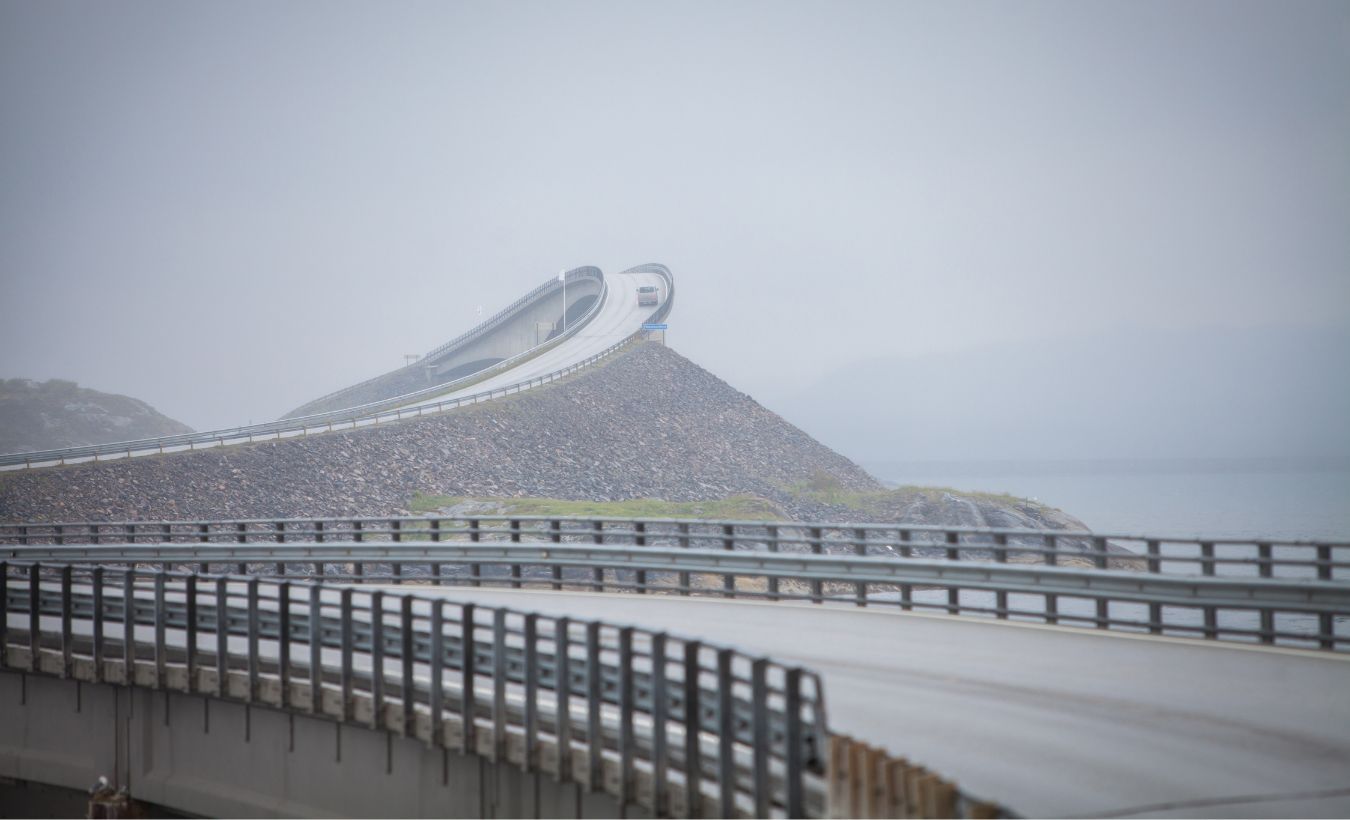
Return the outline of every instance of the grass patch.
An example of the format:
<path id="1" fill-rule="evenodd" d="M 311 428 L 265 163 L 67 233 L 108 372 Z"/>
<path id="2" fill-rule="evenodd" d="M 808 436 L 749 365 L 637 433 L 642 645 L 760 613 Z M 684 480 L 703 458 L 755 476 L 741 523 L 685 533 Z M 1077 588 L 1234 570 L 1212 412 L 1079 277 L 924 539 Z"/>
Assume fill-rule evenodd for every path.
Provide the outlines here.
<path id="1" fill-rule="evenodd" d="M 492 505 L 496 511 L 482 514 L 484 518 L 494 515 L 522 515 L 639 518 L 740 519 L 751 520 L 787 520 L 787 514 L 771 501 L 756 496 L 744 495 L 717 500 L 677 502 L 648 498 L 617 501 L 580 501 L 546 498 L 493 498 L 428 495 L 419 493 L 409 502 L 408 509 L 418 514 L 435 513 L 444 508 L 467 502 L 477 502 Z"/>
<path id="2" fill-rule="evenodd" d="M 836 478 L 827 473 L 819 472 L 811 480 L 787 486 L 785 490 L 798 500 L 842 506 L 861 512 L 881 514 L 894 508 L 897 502 L 909 502 L 920 496 L 931 502 L 936 502 L 946 495 L 1010 507 L 1029 505 L 1036 508 L 1049 509 L 1043 505 L 1009 494 L 958 490 L 953 488 L 907 485 L 895 488 L 871 491 L 860 491 L 848 489 Z"/>

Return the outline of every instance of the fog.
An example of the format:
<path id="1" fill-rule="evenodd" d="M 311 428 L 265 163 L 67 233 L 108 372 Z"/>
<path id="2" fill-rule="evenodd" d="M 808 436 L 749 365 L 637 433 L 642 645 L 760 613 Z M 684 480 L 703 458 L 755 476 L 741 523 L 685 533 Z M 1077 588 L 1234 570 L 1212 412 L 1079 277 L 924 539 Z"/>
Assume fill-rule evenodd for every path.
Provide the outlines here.
<path id="1" fill-rule="evenodd" d="M 610 272 L 653 260 L 671 266 L 679 288 L 668 339 L 672 347 L 858 459 L 1346 454 L 1350 350 L 1350 5 L 1343 3 L 286 3 L 25 3 L 0 3 L 0 377 L 69 378 L 96 389 L 129 394 L 198 429 L 269 420 L 317 395 L 403 364 L 403 356 L 439 345 L 564 267 L 593 263 Z M 1024 402 L 1039 395 L 1055 412 L 1035 413 Z M 1192 376 L 1221 369 L 1221 385 Z"/>

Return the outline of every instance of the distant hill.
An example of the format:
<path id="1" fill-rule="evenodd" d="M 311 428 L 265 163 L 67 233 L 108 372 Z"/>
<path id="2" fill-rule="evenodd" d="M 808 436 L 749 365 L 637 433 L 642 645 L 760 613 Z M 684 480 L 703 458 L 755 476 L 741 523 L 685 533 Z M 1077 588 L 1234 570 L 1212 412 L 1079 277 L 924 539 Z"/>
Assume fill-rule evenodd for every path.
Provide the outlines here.
<path id="1" fill-rule="evenodd" d="M 5 379 L 0 382 L 0 452 L 10 453 L 104 443 L 191 432 L 191 428 L 161 414 L 144 402 L 127 396 L 104 393 L 79 386 L 74 382 L 57 379 L 42 382 L 26 379 Z"/>
<path id="2" fill-rule="evenodd" d="M 941 354 L 840 363 L 829 375 L 767 400 L 772 408 L 842 454 L 867 464 L 937 460 L 1034 460 L 1124 458 L 1345 457 L 1350 450 L 1350 333 L 1342 329 L 1273 328 L 1126 332 L 1017 343 Z"/>

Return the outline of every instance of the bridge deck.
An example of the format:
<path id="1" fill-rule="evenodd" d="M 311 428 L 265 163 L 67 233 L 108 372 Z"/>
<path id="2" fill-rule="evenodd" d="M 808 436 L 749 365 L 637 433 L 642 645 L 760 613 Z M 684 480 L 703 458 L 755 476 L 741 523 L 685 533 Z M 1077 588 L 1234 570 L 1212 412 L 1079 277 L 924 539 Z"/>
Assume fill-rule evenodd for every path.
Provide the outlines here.
<path id="1" fill-rule="evenodd" d="M 447 597 L 541 612 L 626 622 L 726 642 L 782 661 L 806 663 L 824 674 L 832 728 L 888 746 L 955 780 L 971 793 L 993 799 L 1029 816 L 1345 816 L 1350 813 L 1350 656 L 897 612 L 880 609 L 628 595 L 452 588 L 442 590 Z"/>

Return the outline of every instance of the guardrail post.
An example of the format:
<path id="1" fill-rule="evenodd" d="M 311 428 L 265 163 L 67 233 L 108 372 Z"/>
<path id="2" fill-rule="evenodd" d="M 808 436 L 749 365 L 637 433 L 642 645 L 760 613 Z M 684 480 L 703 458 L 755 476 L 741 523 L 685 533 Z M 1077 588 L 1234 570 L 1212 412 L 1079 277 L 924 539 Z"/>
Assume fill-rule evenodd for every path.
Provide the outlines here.
<path id="1" fill-rule="evenodd" d="M 770 525 L 766 527 L 768 551 L 771 553 L 779 553 L 779 530 L 777 526 Z M 768 600 L 772 601 L 776 601 L 780 600 L 780 579 L 775 575 L 770 575 L 767 579 Z"/>
<path id="2" fill-rule="evenodd" d="M 186 608 L 185 639 L 185 664 L 186 682 L 185 691 L 192 692 L 196 690 L 196 659 L 198 638 L 196 574 L 189 574 L 185 579 L 185 602 Z"/>
<path id="3" fill-rule="evenodd" d="M 736 576 L 729 572 L 723 572 L 723 598 L 736 598 Z M 724 551 L 735 551 L 734 525 L 724 524 L 721 528 L 723 537 L 722 542 Z"/>
<path id="4" fill-rule="evenodd" d="M 384 713 L 385 702 L 384 683 L 384 619 L 383 592 L 379 590 L 372 591 L 369 598 L 371 643 L 370 649 L 371 661 L 371 675 L 370 688 L 372 707 L 369 727 L 373 730 L 385 728 Z"/>
<path id="5" fill-rule="evenodd" d="M 65 678 L 71 677 L 73 657 L 72 604 L 72 565 L 64 564 L 60 570 L 60 577 L 61 633 L 60 637 L 61 657 L 61 670 L 60 677 Z"/>
<path id="6" fill-rule="evenodd" d="M 854 554 L 860 557 L 867 557 L 867 530 L 857 527 L 854 531 Z M 864 608 L 867 604 L 867 596 L 868 586 L 866 582 L 855 582 L 855 602 L 857 606 Z"/>
<path id="7" fill-rule="evenodd" d="M 280 704 L 283 709 L 289 708 L 291 700 L 290 693 L 291 641 L 291 581 L 281 581 L 277 586 L 278 625 L 278 673 L 280 689 Z"/>
<path id="8" fill-rule="evenodd" d="M 805 807 L 803 773 L 804 765 L 801 714 L 801 669 L 793 667 L 786 670 L 784 707 L 786 723 L 785 740 L 785 768 L 784 777 L 786 789 L 786 803 L 787 817 L 793 818 L 805 817 Z"/>
<path id="9" fill-rule="evenodd" d="M 593 621 L 586 624 L 587 692 L 587 724 L 588 766 L 587 789 L 593 792 L 603 789 L 603 745 L 601 715 L 603 688 L 600 652 L 600 623 Z"/>
<path id="10" fill-rule="evenodd" d="M 562 590 L 562 566 L 559 564 L 554 564 L 550 566 L 551 588 L 554 590 Z M 559 519 L 554 519 L 549 522 L 550 541 L 553 543 L 561 543 L 562 538 L 561 533 L 561 523 Z"/>
<path id="11" fill-rule="evenodd" d="M 1108 629 L 1110 624 L 1109 607 L 1109 600 L 1105 598 L 1098 598 L 1095 602 L 1095 627 L 1099 629 Z M 1103 570 L 1108 569 L 1107 548 L 1106 538 L 1094 537 L 1092 541 L 1094 552 L 1094 567 Z"/>
<path id="12" fill-rule="evenodd" d="M 354 652 L 353 615 L 352 607 L 353 606 L 352 587 L 343 587 L 340 592 L 340 687 L 342 702 L 341 722 L 350 721 L 354 716 L 353 699 L 353 656 Z"/>
<path id="13" fill-rule="evenodd" d="M 248 680 L 246 702 L 251 703 L 258 699 L 258 689 L 260 666 L 259 639 L 259 579 L 255 576 L 248 578 L 246 584 L 247 606 L 247 674 Z"/>
<path id="14" fill-rule="evenodd" d="M 242 544 L 247 542 L 247 525 L 241 522 L 236 525 L 236 541 Z"/>
<path id="15" fill-rule="evenodd" d="M 1265 578 L 1269 578 L 1273 577 L 1273 568 L 1272 545 L 1269 543 L 1257 543 L 1258 555 L 1258 572 L 1260 577 Z"/>
<path id="16" fill-rule="evenodd" d="M 690 525 L 686 522 L 681 522 L 677 527 L 677 542 L 679 547 L 687 550 L 690 546 Z M 679 594 L 683 596 L 689 596 L 691 593 L 691 577 L 689 571 L 679 571 L 677 578 L 677 583 L 679 587 Z"/>
<path id="17" fill-rule="evenodd" d="M 684 767 L 685 781 L 685 798 L 688 817 L 694 818 L 703 817 L 703 804 L 701 795 L 702 767 L 702 755 L 699 740 L 702 725 L 700 699 L 701 692 L 700 679 L 701 668 L 700 659 L 701 642 L 685 640 L 684 644 L 682 681 L 684 709 L 683 722 L 685 729 Z"/>
<path id="18" fill-rule="evenodd" d="M 635 522 L 634 546 L 638 547 L 642 547 L 646 546 L 646 524 L 643 522 Z M 644 569 L 639 569 L 635 571 L 635 583 L 639 594 L 647 594 L 647 571 Z"/>
<path id="19" fill-rule="evenodd" d="M 542 761 L 538 760 L 538 680 L 539 676 L 538 657 L 537 614 L 529 613 L 524 616 L 523 632 L 524 650 L 524 696 L 523 711 L 525 740 L 522 767 L 525 772 L 534 772 Z"/>
<path id="20" fill-rule="evenodd" d="M 9 584 L 9 566 L 7 561 L 0 561 L 0 668 L 7 668 L 8 638 Z M 95 584 L 95 595 L 96 609 L 98 602 L 98 585 Z M 95 653 L 97 659 L 98 643 L 98 638 L 95 636 Z M 101 568 L 96 568 L 95 572 L 99 572 Z M 96 623 L 98 623 L 96 614 Z"/>
<path id="21" fill-rule="evenodd" d="M 1045 623 L 1054 624 L 1059 623 L 1058 612 L 1058 596 L 1052 593 L 1044 593 Z M 1057 538 L 1053 535 L 1044 535 L 1044 541 L 1048 551 L 1045 555 L 1045 565 L 1050 566 L 1057 566 Z"/>
<path id="22" fill-rule="evenodd" d="M 228 690 L 228 637 L 228 579 L 224 576 L 216 578 L 216 613 L 216 676 L 215 697 L 224 697 Z"/>
<path id="23" fill-rule="evenodd" d="M 605 592 L 604 571 L 603 567 L 597 566 L 592 569 L 592 586 L 596 591 Z M 594 543 L 600 545 L 604 545 L 604 523 L 600 520 L 592 520 L 592 534 Z"/>
<path id="24" fill-rule="evenodd" d="M 558 750 L 557 782 L 562 782 L 572 779 L 571 722 L 570 701 L 572 683 L 570 663 L 570 619 L 563 617 L 554 619 L 555 695 L 556 700 L 555 717 L 556 723 L 555 728 Z"/>
<path id="25" fill-rule="evenodd" d="M 475 691 L 476 671 L 475 604 L 462 604 L 460 617 L 461 625 L 461 697 L 462 729 L 460 752 L 464 754 L 471 754 L 476 748 L 476 696 Z"/>
<path id="26" fill-rule="evenodd" d="M 400 691 L 402 707 L 402 736 L 407 737 L 415 737 L 415 726 L 414 633 L 413 605 L 414 597 L 405 594 L 400 601 L 400 659 L 401 663 L 400 682 Z M 435 659 L 429 659 L 429 663 L 435 665 Z"/>
<path id="27" fill-rule="evenodd" d="M 1200 561 L 1203 575 L 1207 576 L 1211 576 L 1215 575 L 1215 550 L 1213 542 L 1203 542 L 1200 544 L 1201 556 Z"/>
<path id="28" fill-rule="evenodd" d="M 482 565 L 472 561 L 469 565 L 470 573 L 470 585 L 474 587 L 481 587 Z M 481 538 L 479 519 L 469 519 L 469 540 L 473 543 L 479 543 Z"/>
<path id="29" fill-rule="evenodd" d="M 104 567 L 95 565 L 91 571 L 91 578 L 93 602 L 92 629 L 92 653 L 94 682 L 98 683 L 104 680 L 103 658 L 104 654 L 104 594 L 103 585 Z M 7 584 L 7 572 L 4 564 L 0 562 L 0 614 L 5 611 L 5 595 Z M 4 634 L 6 617 L 0 616 L 0 667 L 4 666 L 5 639 Z"/>
<path id="30" fill-rule="evenodd" d="M 821 555 L 825 552 L 822 537 L 822 528 L 812 526 L 809 530 L 809 546 L 813 555 Z M 818 579 L 812 579 L 809 583 L 811 601 L 818 604 L 823 602 L 823 583 Z"/>
<path id="31" fill-rule="evenodd" d="M 64 545 L 63 527 L 58 524 L 53 527 L 53 531 L 54 541 L 56 545 Z"/>
<path id="32" fill-rule="evenodd" d="M 769 776 L 769 755 L 770 751 L 768 690 L 766 677 L 767 669 L 767 659 L 759 658 L 752 662 L 753 752 L 753 786 L 756 817 L 769 817 L 772 803 Z"/>
<path id="33" fill-rule="evenodd" d="M 619 793 L 618 800 L 622 811 L 632 799 L 633 770 L 636 751 L 633 720 L 634 704 L 632 649 L 633 627 L 620 627 L 618 637 L 618 682 L 619 722 L 618 753 L 620 764 Z"/>
<path id="34" fill-rule="evenodd" d="M 429 627 L 429 669 L 430 677 L 428 699 L 430 726 L 428 746 L 444 747 L 444 671 L 446 664 L 444 645 L 444 609 L 446 602 L 440 599 L 431 599 L 430 604 Z M 411 678 L 405 681 L 405 687 L 411 687 Z"/>
<path id="35" fill-rule="evenodd" d="M 717 655 L 718 727 L 720 816 L 724 818 L 735 818 L 736 768 L 734 754 L 735 732 L 734 697 L 734 680 L 732 672 L 732 649 L 718 649 Z"/>
<path id="36" fill-rule="evenodd" d="M 960 549 L 955 545 L 959 544 L 959 533 L 952 531 L 947 531 L 945 540 L 948 545 L 946 552 L 947 560 L 960 561 Z M 950 586 L 947 590 L 947 604 L 946 609 L 948 614 L 956 615 L 960 613 L 960 588 Z"/>
<path id="37" fill-rule="evenodd" d="M 30 654 L 28 667 L 30 672 L 38 672 L 40 668 L 39 660 L 41 648 L 40 612 L 41 608 L 40 571 L 40 564 L 34 563 L 28 566 L 29 576 L 29 598 L 28 602 L 29 626 L 29 644 Z"/>
<path id="38" fill-rule="evenodd" d="M 517 589 L 521 588 L 522 569 L 521 565 L 517 563 L 510 564 L 510 576 L 511 578 L 510 587 Z M 519 544 L 521 540 L 520 523 L 519 519 L 511 519 L 509 523 L 509 528 L 510 532 L 509 537 L 511 543 Z"/>
<path id="39" fill-rule="evenodd" d="M 322 587 L 312 583 L 309 587 L 309 622 L 308 626 L 310 714 L 319 714 L 323 713 L 322 632 Z"/>
<path id="40" fill-rule="evenodd" d="M 652 812 L 653 817 L 670 816 L 666 806 L 668 758 L 667 736 L 668 704 L 666 647 L 667 637 L 663 631 L 652 634 L 650 643 L 651 663 L 652 730 L 652 771 L 653 775 Z"/>
<path id="41" fill-rule="evenodd" d="M 129 566 L 123 571 L 123 643 L 124 683 L 129 686 L 135 684 L 135 603 L 134 598 L 135 570 Z"/>

